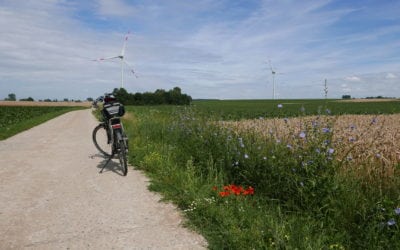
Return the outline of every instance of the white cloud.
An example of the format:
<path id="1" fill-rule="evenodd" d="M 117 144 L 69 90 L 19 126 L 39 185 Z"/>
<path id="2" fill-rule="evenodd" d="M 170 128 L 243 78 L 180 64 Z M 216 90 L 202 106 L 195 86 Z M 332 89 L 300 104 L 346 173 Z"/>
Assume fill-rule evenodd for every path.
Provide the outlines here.
<path id="1" fill-rule="evenodd" d="M 354 82 L 360 82 L 361 80 L 361 78 L 356 76 L 349 76 L 345 77 L 346 82 L 347 81 Z"/>
<path id="2" fill-rule="evenodd" d="M 398 78 L 395 74 L 391 73 L 387 73 L 385 77 L 387 79 L 397 79 Z"/>
<path id="3" fill-rule="evenodd" d="M 121 0 L 98 0 L 97 6 L 99 15 L 103 16 L 122 17 L 129 17 L 136 14 L 137 12 L 135 8 L 128 4 L 128 3 Z"/>

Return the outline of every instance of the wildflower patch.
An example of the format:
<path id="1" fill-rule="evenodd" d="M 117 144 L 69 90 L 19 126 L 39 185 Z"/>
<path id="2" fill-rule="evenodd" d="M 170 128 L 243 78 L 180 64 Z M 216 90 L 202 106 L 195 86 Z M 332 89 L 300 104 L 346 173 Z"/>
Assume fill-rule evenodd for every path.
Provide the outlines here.
<path id="1" fill-rule="evenodd" d="M 213 190 L 217 192 L 220 197 L 235 196 L 243 196 L 254 195 L 254 188 L 250 186 L 246 189 L 245 189 L 241 186 L 233 185 L 235 184 L 231 184 L 229 185 L 223 186 L 222 190 L 215 186 L 214 185 Z"/>

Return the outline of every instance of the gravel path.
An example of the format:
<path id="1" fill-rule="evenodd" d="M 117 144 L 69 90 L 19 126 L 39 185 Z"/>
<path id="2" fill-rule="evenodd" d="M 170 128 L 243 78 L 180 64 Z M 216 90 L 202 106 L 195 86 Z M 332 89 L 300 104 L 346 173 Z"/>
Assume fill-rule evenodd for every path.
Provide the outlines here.
<path id="1" fill-rule="evenodd" d="M 160 196 L 147 190 L 148 181 L 143 174 L 130 168 L 127 177 L 121 176 L 118 170 L 118 162 L 110 163 L 102 174 L 98 173 L 104 160 L 97 152 L 91 140 L 91 132 L 97 123 L 88 109 L 68 113 L 8 139 L 0 142 L 0 249 L 204 249 L 207 245 L 202 237 L 182 227 L 182 217 L 173 205 L 159 202 Z"/>

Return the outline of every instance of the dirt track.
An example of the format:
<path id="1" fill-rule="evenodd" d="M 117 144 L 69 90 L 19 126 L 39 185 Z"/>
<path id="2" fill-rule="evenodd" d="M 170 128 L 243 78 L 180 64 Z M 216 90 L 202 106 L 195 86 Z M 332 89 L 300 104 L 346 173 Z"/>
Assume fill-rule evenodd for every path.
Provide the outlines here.
<path id="1" fill-rule="evenodd" d="M 116 161 L 108 166 L 102 175 L 98 173 L 104 160 L 97 152 L 91 141 L 91 133 L 96 123 L 89 110 L 82 110 L 68 113 L 39 126 L 0 142 L 0 249 L 203 249 L 207 245 L 202 237 L 182 227 L 181 217 L 176 209 L 170 204 L 159 202 L 159 196 L 147 190 L 147 180 L 141 173 L 130 168 L 127 177 L 121 176 Z"/>

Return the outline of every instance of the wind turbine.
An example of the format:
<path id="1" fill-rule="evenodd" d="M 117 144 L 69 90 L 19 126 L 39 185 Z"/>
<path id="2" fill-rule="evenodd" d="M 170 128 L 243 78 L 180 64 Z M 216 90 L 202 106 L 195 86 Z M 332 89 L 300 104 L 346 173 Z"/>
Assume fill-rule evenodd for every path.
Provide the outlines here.
<path id="1" fill-rule="evenodd" d="M 269 64 L 272 76 L 273 88 L 273 93 L 272 98 L 275 99 L 275 75 L 278 73 L 273 69 L 272 65 L 271 60 L 267 60 L 269 61 Z M 279 73 L 277 74 L 281 74 L 283 73 Z"/>
<path id="2" fill-rule="evenodd" d="M 125 58 L 125 54 L 126 44 L 128 40 L 128 37 L 130 33 L 129 31 L 128 33 L 125 37 L 121 52 L 119 55 L 105 58 L 101 58 L 93 60 L 94 61 L 103 61 L 116 59 L 120 59 L 121 61 L 121 88 L 125 87 L 124 86 L 124 69 L 125 65 L 129 67 L 131 72 L 135 75 L 136 79 L 137 77 L 137 76 L 131 65 L 126 62 Z"/>

